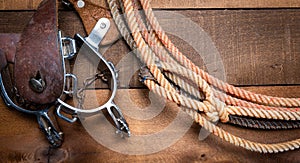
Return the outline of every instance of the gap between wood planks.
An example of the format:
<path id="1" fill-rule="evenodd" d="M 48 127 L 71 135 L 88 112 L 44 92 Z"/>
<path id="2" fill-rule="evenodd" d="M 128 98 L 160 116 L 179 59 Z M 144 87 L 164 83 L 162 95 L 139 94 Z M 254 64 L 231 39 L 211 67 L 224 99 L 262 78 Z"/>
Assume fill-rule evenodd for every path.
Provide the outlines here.
<path id="1" fill-rule="evenodd" d="M 206 161 L 211 162 L 223 161 L 232 162 L 282 162 L 286 161 L 291 162 L 299 162 L 300 158 L 300 150 L 291 151 L 277 154 L 261 154 L 249 151 L 224 142 L 212 135 L 209 136 L 204 140 L 200 142 L 198 138 L 201 127 L 197 124 L 193 124 L 186 134 L 174 144 L 163 150 L 153 154 L 145 155 L 126 155 L 113 151 L 97 142 L 87 133 L 80 122 L 70 124 L 62 120 L 58 120 L 61 129 L 64 133 L 64 143 L 62 147 L 58 149 L 49 149 L 49 145 L 44 136 L 39 129 L 34 116 L 26 115 L 8 108 L 4 105 L 2 100 L 0 100 L 0 118 L 1 122 L 0 129 L 0 162 L 32 162 L 36 161 L 41 162 L 46 162 L 49 160 L 52 162 L 64 161 L 65 162 L 117 162 L 121 161 L 136 162 L 146 161 L 183 162 Z M 300 130 L 271 131 L 255 130 L 236 127 L 226 124 L 218 123 L 220 127 L 236 135 L 255 141 L 264 143 L 279 142 L 299 138 Z M 179 109 L 175 104 L 168 102 L 164 110 L 157 116 L 151 120 L 142 121 L 131 118 L 125 115 L 134 134 L 150 134 L 161 130 L 169 124 L 175 117 Z M 300 97 L 300 86 L 283 87 L 279 86 L 277 87 L 252 87 L 244 89 L 260 93 L 277 96 L 292 97 Z M 126 109 L 126 105 L 131 102 L 140 107 L 144 107 L 149 104 L 148 95 L 149 91 L 144 89 L 134 89 L 130 90 L 119 90 L 118 93 L 122 96 L 128 92 L 132 101 L 117 101 L 123 103 L 122 110 Z M 108 92 L 108 90 L 102 90 L 97 92 L 97 96 L 100 96 Z M 141 144 L 140 148 L 145 148 Z M 99 101 L 103 99 L 99 97 Z"/>
<path id="2" fill-rule="evenodd" d="M 65 134 L 65 141 L 61 149 L 50 151 L 46 140 L 38 128 L 35 117 L 22 114 L 14 110 L 8 109 L 0 99 L 0 162 L 32 162 L 36 161 L 43 162 L 55 162 L 59 161 L 70 162 L 126 162 L 159 161 L 170 162 L 174 161 L 181 162 L 197 162 L 201 161 L 216 162 L 299 162 L 299 150 L 276 154 L 267 154 L 263 155 L 245 150 L 223 142 L 212 135 L 203 141 L 198 141 L 198 135 L 201 128 L 195 123 L 182 139 L 163 151 L 151 155 L 133 156 L 125 155 L 112 151 L 98 143 L 90 137 L 80 123 L 69 124 L 59 119 L 61 127 Z M 266 11 L 192 11 L 179 11 L 190 16 L 216 38 L 220 36 L 217 43 L 222 55 L 236 55 L 238 51 L 236 47 L 225 43 L 240 42 L 239 48 L 246 48 L 252 46 L 256 48 L 257 56 L 263 56 L 263 51 L 273 50 L 277 51 L 275 56 L 285 56 L 290 49 L 286 49 L 282 51 L 274 49 L 280 41 L 285 38 L 284 33 L 287 25 L 294 31 L 291 35 L 295 40 L 299 40 L 299 25 L 298 10 L 294 10 L 289 14 L 285 15 L 288 10 L 273 10 Z M 271 58 L 265 58 L 263 63 L 269 65 L 272 73 L 266 76 L 260 74 L 266 69 L 250 69 L 247 62 L 242 65 L 232 67 L 232 60 L 225 60 L 228 64 L 228 81 L 235 84 L 253 85 L 260 82 L 266 84 L 275 83 L 292 83 L 299 84 L 299 58 L 297 58 L 299 52 L 296 48 L 294 60 L 296 64 L 286 63 L 289 69 L 297 69 L 291 73 L 286 73 L 282 76 L 275 76 L 281 70 L 281 66 Z M 156 8 L 271 8 L 299 8 L 300 0 L 254 0 L 221 1 L 214 0 L 210 1 L 178 0 L 153 0 L 152 5 Z M 265 131 L 251 130 L 220 124 L 221 127 L 237 135 L 261 142 L 282 141 L 299 137 L 299 130 L 279 131 Z M 33 12 L 0 12 L 0 31 L 11 32 L 20 32 L 27 23 Z M 245 89 L 264 94 L 288 97 L 299 97 L 300 86 L 278 86 L 260 87 L 252 86 Z M 156 131 L 165 126 L 160 122 L 169 122 L 166 116 L 161 116 L 152 122 L 148 121 L 141 123 L 129 118 L 130 123 L 135 132 L 144 133 Z M 26 0 L 20 1 L 16 0 L 10 1 L 0 0 L 0 10 L 34 10 L 41 0 Z M 72 25 L 66 24 L 62 25 L 67 34 L 73 35 L 75 31 L 84 33 L 79 20 L 73 12 L 63 12 L 67 15 L 61 16 L 61 22 L 72 22 Z M 137 105 L 144 106 L 148 104 L 148 90 L 138 89 L 118 90 L 120 96 L 124 92 L 129 91 L 133 100 Z M 124 42 L 121 41 L 117 44 L 125 54 L 128 50 Z M 122 56 L 112 57 L 108 54 L 104 54 L 116 63 Z M 271 46 L 263 47 L 267 44 L 254 44 L 255 41 L 270 42 Z M 279 28 L 283 29 L 273 37 L 275 31 L 279 21 L 281 23 Z M 284 25 L 290 20 L 292 15 L 295 24 Z M 172 117 L 176 112 L 169 111 L 164 113 Z M 133 81 L 132 86 L 138 86 L 137 77 Z M 244 32 L 238 35 L 234 32 L 244 29 Z M 109 51 L 115 53 L 120 51 L 116 48 Z M 262 62 L 255 62 L 257 67 L 262 66 Z M 235 24 L 239 21 L 244 21 L 244 25 Z M 246 75 L 239 74 L 246 69 Z M 254 22 L 248 23 L 249 16 Z M 299 41 L 295 41 L 293 45 L 298 45 Z M 260 75 L 254 75 L 250 72 L 258 73 Z M 108 90 L 101 90 L 104 94 Z M 93 0 L 103 3 L 104 1 Z M 256 33 L 258 27 L 260 32 Z M 171 110 L 174 107 L 167 107 Z M 180 43 L 180 39 L 175 42 Z M 149 130 L 144 131 L 145 127 Z M 273 29 L 268 31 L 265 29 Z"/>
<path id="3" fill-rule="evenodd" d="M 170 9 L 176 9 L 199 8 L 210 8 L 214 9 L 219 8 L 300 8 L 300 0 L 233 0 L 208 0 L 205 1 L 201 0 L 171 0 L 173 1 L 167 0 L 151 0 L 151 4 L 153 8 Z M 0 0 L 0 10 L 32 10 L 36 9 L 41 0 L 24 0 L 20 1 L 16 0 L 7 1 L 3 0 Z M 106 0 L 90 0 L 94 3 L 98 5 L 107 7 Z"/>
<path id="4" fill-rule="evenodd" d="M 203 11 L 197 10 L 173 10 L 184 16 L 193 22 L 205 32 L 211 39 L 216 48 L 219 52 L 221 60 L 224 67 L 220 69 L 214 69 L 214 65 L 220 66 L 219 62 L 208 57 L 208 61 L 204 58 L 211 55 L 204 50 L 200 54 L 187 42 L 181 38 L 173 34 L 168 33 L 171 39 L 179 49 L 201 68 L 207 69 L 207 65 L 213 66 L 209 73 L 218 77 L 232 84 L 244 86 L 257 85 L 295 85 L 300 84 L 300 75 L 299 71 L 300 65 L 300 45 L 300 30 L 299 26 L 300 18 L 300 10 L 292 9 L 276 9 L 272 10 L 207 10 Z M 0 33 L 20 33 L 28 22 L 34 12 L 0 12 Z M 117 66 L 122 59 L 124 64 L 117 68 L 125 69 L 127 64 L 127 69 L 135 68 L 138 72 L 138 61 L 132 63 L 131 60 L 123 60 L 126 57 L 133 57 L 128 55 L 130 51 L 128 47 L 124 41 L 118 41 L 115 45 L 111 46 L 104 54 L 107 60 L 111 61 Z M 62 11 L 59 15 L 59 26 L 66 36 L 72 36 L 76 33 L 80 33 L 83 37 L 85 34 L 81 22 L 76 13 L 68 11 Z M 130 81 L 129 86 L 134 88 L 143 87 L 138 80 L 137 72 Z M 200 47 L 207 48 L 200 38 L 196 44 Z M 184 29 L 188 34 L 190 29 Z M 127 87 L 126 85 L 120 87 Z"/>

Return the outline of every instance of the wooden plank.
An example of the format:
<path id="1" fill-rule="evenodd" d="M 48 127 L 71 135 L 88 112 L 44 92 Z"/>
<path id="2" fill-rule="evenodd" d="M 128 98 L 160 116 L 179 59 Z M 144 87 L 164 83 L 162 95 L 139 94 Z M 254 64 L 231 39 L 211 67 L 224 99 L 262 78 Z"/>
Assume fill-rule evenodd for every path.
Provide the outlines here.
<path id="1" fill-rule="evenodd" d="M 204 1 L 198 0 L 184 0 L 186 1 L 178 0 L 152 0 L 151 3 L 152 7 L 155 8 L 173 9 L 175 8 L 179 9 L 186 8 L 296 8 L 300 7 L 300 0 L 287 0 L 289 1 L 283 0 L 234 0 L 236 1 L 228 0 L 221 0 L 223 1 L 217 0 Z M 17 0 L 9 0 L 11 1 L 0 0 L 0 10 L 32 10 L 36 9 L 41 0 L 23 0 L 22 2 Z M 106 1 L 104 0 L 98 1 L 100 0 L 91 0 L 91 2 L 101 6 L 107 6 Z"/>
<path id="2" fill-rule="evenodd" d="M 65 141 L 62 147 L 58 149 L 50 149 L 43 135 L 37 127 L 36 120 L 34 116 L 25 115 L 13 110 L 7 108 L 0 100 L 0 118 L 1 122 L 0 129 L 0 162 L 56 162 L 60 161 L 67 162 L 204 162 L 283 162 L 300 162 L 300 150 L 291 151 L 277 154 L 260 154 L 243 149 L 224 142 L 210 134 L 204 141 L 199 141 L 198 136 L 201 128 L 198 124 L 193 124 L 184 136 L 179 139 L 175 144 L 171 145 L 167 148 L 156 153 L 145 155 L 132 155 L 122 154 L 111 150 L 95 141 L 86 131 L 79 122 L 72 124 L 59 120 L 60 127 L 64 132 Z M 266 143 L 279 142 L 299 138 L 300 130 L 270 131 L 254 130 L 239 128 L 230 125 L 218 123 L 218 125 L 231 133 L 251 140 Z M 178 111 L 178 107 L 171 103 L 167 103 L 163 111 L 156 117 L 151 120 L 146 120 L 142 121 L 132 118 L 125 115 L 131 128 L 132 134 L 140 134 L 144 135 L 162 130 L 167 125 L 175 118 Z M 255 91 L 258 93 L 264 93 L 277 96 L 281 95 L 285 97 L 300 97 L 300 86 L 290 86 L 286 87 L 278 86 L 273 87 L 248 87 L 244 89 Z M 129 95 L 133 100 L 135 104 L 141 107 L 146 107 L 149 103 L 148 94 L 148 90 L 137 89 L 125 90 L 118 90 L 118 96 L 120 97 Z M 126 101 L 122 97 L 118 103 L 122 102 L 125 106 L 133 101 Z M 101 89 L 98 93 L 100 101 L 102 98 L 102 94 L 107 92 Z M 136 147 L 143 151 L 146 146 L 140 145 Z M 122 110 L 129 109 L 123 107 Z M 110 131 L 101 131 L 105 133 Z"/>
<path id="3" fill-rule="evenodd" d="M 297 45 L 300 44 L 299 36 L 300 32 L 299 28 L 296 27 L 300 25 L 300 16 L 293 17 L 299 10 L 289 10 L 292 12 L 284 12 L 288 10 L 261 10 L 259 11 L 252 10 L 248 11 L 200 11 L 190 12 L 180 11 L 180 13 L 188 17 L 202 28 L 211 38 L 219 52 L 223 63 L 226 75 L 225 80 L 230 83 L 234 84 L 243 85 L 288 84 L 299 84 L 300 73 L 295 70 L 300 66 L 299 58 L 300 50 Z M 187 55 L 192 61 L 196 62 L 199 66 L 203 65 L 196 56 L 191 50 L 183 53 L 191 55 Z M 181 49 L 185 49 L 186 45 L 175 42 Z M 210 61 L 203 60 L 207 68 Z M 208 70 L 211 74 L 215 74 L 213 68 Z M 208 54 L 201 54 L 201 58 L 205 58 Z M 211 64 L 221 64 L 213 60 Z M 215 70 L 216 75 L 221 70 Z M 191 29 L 184 29 L 191 33 Z M 200 41 L 198 45 L 205 44 Z M 288 77 L 290 72 L 292 77 Z"/>
<path id="4" fill-rule="evenodd" d="M 152 0 L 151 5 L 155 8 L 288 8 L 299 7 L 300 3 L 300 1 L 298 0 L 291 0 L 287 1 L 281 0 L 268 1 L 266 0 L 235 0 L 234 1 L 230 0 L 221 0 L 223 1 L 217 0 L 204 0 L 206 1 L 198 0 L 184 0 L 186 1 L 180 0 L 171 0 L 173 1 L 167 0 Z"/>
<path id="5" fill-rule="evenodd" d="M 202 52 L 200 56 L 191 45 L 180 37 L 172 35 L 170 37 L 183 53 L 199 66 L 205 69 L 210 73 L 232 84 L 239 85 L 264 85 L 287 84 L 300 84 L 300 74 L 298 70 L 300 66 L 300 27 L 300 10 L 295 10 L 275 9 L 273 10 L 207 10 L 203 11 L 197 10 L 181 10 L 176 12 L 186 17 L 175 19 L 181 21 L 192 20 L 197 26 L 203 29 L 208 36 L 192 42 L 198 47 L 202 47 Z M 0 12 L 0 33 L 20 33 L 34 12 Z M 114 63 L 117 67 L 126 72 L 125 68 L 130 69 L 138 70 L 138 62 L 127 58 L 130 51 L 124 41 L 118 41 L 115 45 L 111 46 L 104 54 L 106 58 Z M 76 32 L 85 35 L 83 27 L 76 13 L 64 11 L 60 13 L 59 25 L 65 35 L 73 36 Z M 221 62 L 219 62 L 212 57 L 210 51 L 206 51 L 206 49 L 214 46 L 215 45 L 220 54 Z M 128 85 L 131 87 L 140 87 L 141 85 L 138 80 L 137 71 Z M 184 27 L 182 28 L 179 24 L 170 26 L 182 30 L 187 35 L 193 32 L 194 28 Z M 203 43 L 206 38 L 211 38 L 213 44 L 209 44 Z M 161 22 L 173 22 L 169 19 L 161 19 Z M 121 87 L 128 87 L 127 83 L 121 83 Z M 125 76 L 125 81 L 129 76 Z"/>

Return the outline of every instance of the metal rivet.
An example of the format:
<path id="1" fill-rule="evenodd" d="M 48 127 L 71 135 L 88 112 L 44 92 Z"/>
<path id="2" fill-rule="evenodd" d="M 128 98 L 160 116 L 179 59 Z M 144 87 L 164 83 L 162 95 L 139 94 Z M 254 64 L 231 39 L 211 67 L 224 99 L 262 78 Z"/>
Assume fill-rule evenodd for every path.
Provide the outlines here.
<path id="1" fill-rule="evenodd" d="M 41 79 L 39 79 L 31 78 L 29 82 L 32 90 L 38 93 L 42 93 L 44 91 L 45 87 L 45 82 Z"/>
<path id="2" fill-rule="evenodd" d="M 101 30 L 102 29 L 105 29 L 106 28 L 106 24 L 102 22 L 100 25 Z"/>
<path id="3" fill-rule="evenodd" d="M 77 3 L 78 8 L 83 8 L 85 6 L 85 2 L 81 0 L 79 0 Z"/>

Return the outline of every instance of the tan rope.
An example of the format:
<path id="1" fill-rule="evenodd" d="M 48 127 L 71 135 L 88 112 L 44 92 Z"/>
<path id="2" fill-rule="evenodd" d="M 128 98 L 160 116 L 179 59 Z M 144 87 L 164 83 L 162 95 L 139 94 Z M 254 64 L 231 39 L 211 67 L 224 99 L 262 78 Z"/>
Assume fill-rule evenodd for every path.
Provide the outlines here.
<path id="1" fill-rule="evenodd" d="M 247 107 L 260 109 L 267 110 L 283 111 L 294 112 L 299 112 L 300 110 L 300 108 L 290 108 L 272 107 L 266 106 L 244 101 L 240 99 L 230 96 L 228 96 L 222 92 L 213 88 L 212 89 L 212 90 L 215 96 L 221 101 L 225 101 L 227 105 L 239 106 L 243 107 Z M 200 101 L 201 100 L 205 98 L 200 92 L 200 91 L 193 86 L 188 83 L 187 83 L 179 77 L 179 75 L 172 73 L 164 72 L 165 75 L 182 89 L 187 92 L 188 92 L 193 96 L 197 97 Z"/>
<path id="2" fill-rule="evenodd" d="M 163 48 L 161 43 L 159 39 L 155 33 L 152 32 L 155 31 L 151 29 L 151 25 L 147 30 L 147 28 L 144 24 L 139 13 L 137 4 L 136 0 L 132 0 L 132 1 L 134 8 L 134 12 L 137 19 L 137 22 L 140 28 L 142 36 L 152 49 L 153 50 L 155 54 L 157 54 L 159 59 L 163 61 L 168 62 L 177 63 L 174 59 L 170 57 L 168 52 Z M 294 109 L 286 108 L 278 108 L 261 105 L 256 104 L 246 101 L 238 99 L 234 97 L 228 96 L 227 94 L 223 94 L 217 93 L 217 97 L 223 101 L 230 105 L 233 105 L 247 107 L 254 107 L 267 110 L 282 110 L 297 111 L 300 109 L 298 108 L 292 108 Z M 189 86 L 181 79 L 179 78 L 173 79 L 180 83 L 184 84 L 184 88 L 189 88 L 193 93 L 194 95 L 197 94 L 193 89 L 190 89 L 191 88 L 193 88 Z M 213 88 L 214 93 L 215 92 L 219 92 L 217 90 Z M 150 30 L 150 35 L 152 36 L 149 36 L 148 31 L 149 30 Z M 159 47 L 160 51 L 157 47 Z"/>
<path id="3" fill-rule="evenodd" d="M 184 107 L 183 106 L 184 111 L 188 113 L 194 120 L 211 133 L 228 142 L 237 146 L 239 146 L 249 150 L 264 153 L 276 153 L 290 150 L 299 149 L 300 143 L 300 139 L 296 139 L 296 140 L 279 143 L 269 144 L 264 144 L 251 141 L 235 136 L 225 131 L 209 121 L 208 121 L 196 111 L 198 110 L 188 109 L 184 109 Z M 172 95 L 176 96 L 174 92 L 168 92 L 163 88 L 157 85 L 154 81 L 150 80 L 146 80 L 144 83 L 149 89 L 163 97 L 168 98 L 168 99 L 180 104 L 181 104 L 179 99 L 179 101 L 173 100 Z M 200 106 L 204 112 L 207 109 L 205 104 Z"/>
<path id="4" fill-rule="evenodd" d="M 219 119 L 223 122 L 227 122 L 228 120 L 228 113 L 225 112 L 228 112 L 232 115 L 246 116 L 258 118 L 274 119 L 287 120 L 300 120 L 300 112 L 279 111 L 277 110 L 265 110 L 254 108 L 250 108 L 235 106 L 228 106 L 224 107 L 225 105 L 224 103 L 215 98 L 212 91 L 210 87 L 206 81 L 201 78 L 202 77 L 198 75 L 194 72 L 181 66 L 172 64 L 163 63 L 164 70 L 170 71 L 174 74 L 179 74 L 189 79 L 195 83 L 198 87 L 201 91 L 202 90 L 205 96 L 205 100 L 203 102 L 204 104 L 206 100 L 208 102 L 213 106 L 207 106 L 210 107 L 215 107 L 214 112 L 217 110 L 220 112 L 220 115 L 225 115 Z M 179 101 L 189 101 L 188 97 L 183 96 L 181 100 Z M 194 102 L 199 103 L 199 101 L 193 100 Z M 148 66 L 151 68 L 152 64 Z M 192 106 L 196 106 L 198 105 L 194 105 Z M 219 104 L 221 105 L 216 105 Z"/>
<path id="5" fill-rule="evenodd" d="M 137 27 L 141 22 L 134 12 L 134 5 L 132 4 L 132 0 L 124 0 L 124 9 L 127 15 L 126 18 L 130 29 L 132 32 L 133 38 L 136 44 L 134 44 L 131 37 L 125 38 L 127 42 L 132 43 L 131 48 L 136 46 L 140 53 L 137 54 L 148 67 L 153 76 L 156 81 L 146 78 L 144 81 L 145 85 L 151 90 L 163 97 L 175 102 L 179 105 L 185 106 L 191 109 L 184 109 L 188 114 L 192 116 L 195 121 L 212 133 L 224 140 L 247 149 L 255 151 L 267 153 L 280 152 L 299 148 L 300 143 L 299 139 L 282 143 L 274 144 L 264 144 L 253 142 L 237 137 L 226 132 L 208 121 L 215 121 L 219 119 L 224 122 L 228 121 L 228 114 L 236 115 L 257 117 L 264 118 L 277 119 L 300 120 L 298 111 L 291 112 L 286 110 L 263 110 L 255 108 L 251 108 L 232 106 L 227 106 L 214 97 L 214 93 L 206 81 L 202 79 L 201 75 L 181 66 L 176 65 L 176 66 L 161 62 L 160 63 L 160 69 L 155 63 L 159 61 L 154 55 L 161 51 L 157 50 L 152 51 L 150 47 L 153 49 L 152 43 L 150 41 L 156 38 L 154 34 L 150 32 L 150 38 L 144 31 L 143 38 Z M 167 71 L 172 72 L 169 74 L 177 74 L 189 79 L 198 87 L 203 91 L 205 97 L 202 102 L 179 94 L 166 79 L 161 71 Z M 119 23 L 123 20 L 115 18 L 120 14 L 116 6 L 115 0 L 108 0 L 113 16 L 119 28 L 122 35 L 128 35 L 128 31 L 123 27 L 124 23 Z M 193 94 L 202 99 L 202 97 L 193 90 Z M 185 81 L 183 79 L 178 79 L 177 83 Z M 156 39 L 153 43 L 160 46 Z M 163 60 L 161 54 L 158 54 L 159 59 Z M 204 118 L 200 113 L 205 113 Z M 172 77 L 171 75 L 167 75 L 168 77 Z M 189 87 L 190 91 L 193 87 Z M 185 83 L 186 87 L 189 84 Z M 147 45 L 145 40 L 147 40 Z"/>
<path id="6" fill-rule="evenodd" d="M 181 64 L 186 67 L 192 70 L 198 74 L 203 78 L 210 84 L 211 84 L 228 93 L 239 97 L 240 98 L 253 102 L 260 104 L 271 106 L 286 107 L 300 107 L 300 98 L 287 98 L 275 97 L 258 94 L 241 89 L 228 84 L 210 75 L 198 67 L 191 61 L 180 52 L 176 47 L 169 39 L 168 37 L 162 29 L 154 15 L 152 10 L 150 6 L 149 0 L 141 0 L 141 3 L 147 17 L 147 18 L 155 31 L 160 40 L 170 52 L 175 59 Z"/>

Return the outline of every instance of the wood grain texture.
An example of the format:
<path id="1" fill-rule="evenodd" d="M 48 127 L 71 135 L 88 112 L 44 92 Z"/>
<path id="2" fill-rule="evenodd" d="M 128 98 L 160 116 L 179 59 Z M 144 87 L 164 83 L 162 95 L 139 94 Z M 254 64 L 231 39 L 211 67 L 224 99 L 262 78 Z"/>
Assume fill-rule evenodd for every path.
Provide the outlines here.
<path id="1" fill-rule="evenodd" d="M 179 9 L 180 8 L 296 8 L 300 7 L 300 0 L 287 0 L 289 1 L 283 0 L 234 0 L 236 1 L 228 0 L 186 0 L 151 0 L 151 4 L 153 8 L 162 8 L 166 9 L 175 8 Z M 23 0 L 22 2 L 17 0 L 12 0 L 8 1 L 4 0 L 0 0 L 0 10 L 32 10 L 36 9 L 41 0 Z M 91 0 L 91 2 L 104 7 L 107 7 L 106 0 Z"/>
<path id="2" fill-rule="evenodd" d="M 300 3 L 300 1 L 298 0 L 288 0 L 290 1 L 278 0 L 271 1 L 263 0 L 233 0 L 235 1 L 229 0 L 221 0 L 223 1 L 217 0 L 184 0 L 186 1 L 180 0 L 152 0 L 151 5 L 155 8 L 282 8 L 286 8 L 299 7 Z"/>
<path id="3" fill-rule="evenodd" d="M 182 15 L 187 18 L 174 17 L 173 20 L 167 19 L 169 23 L 176 19 L 183 22 L 190 19 L 209 36 L 218 50 L 225 69 L 218 69 L 213 67 L 220 64 L 214 58 L 206 60 L 204 54 L 199 55 L 183 38 L 169 32 L 171 38 L 180 49 L 199 66 L 218 76 L 224 70 L 223 79 L 232 84 L 248 86 L 243 88 L 259 93 L 276 96 L 291 97 L 300 97 L 300 86 L 287 86 L 292 84 L 300 85 L 300 28 L 300 11 L 296 9 L 282 9 L 286 8 L 300 8 L 300 0 L 225 0 L 221 1 L 215 0 L 152 0 L 151 4 L 154 8 L 171 9 L 170 12 Z M 70 124 L 62 120 L 57 120 L 64 135 L 65 140 L 62 147 L 58 149 L 51 149 L 44 135 L 39 129 L 34 116 L 26 115 L 6 107 L 0 99 L 0 162 L 244 162 L 300 162 L 300 150 L 276 154 L 262 154 L 251 152 L 224 142 L 210 134 L 203 142 L 198 139 L 201 128 L 198 124 L 193 123 L 184 136 L 180 138 L 177 142 L 165 149 L 156 153 L 145 155 L 126 155 L 111 150 L 93 139 L 80 122 Z M 125 42 L 121 38 L 117 43 L 107 49 L 101 47 L 101 51 L 108 60 L 113 62 L 120 70 L 120 86 L 125 89 L 119 89 L 115 101 L 125 113 L 131 108 L 145 108 L 153 103 L 149 97 L 153 96 L 145 89 L 127 89 L 131 88 L 145 88 L 138 80 L 137 71 L 140 64 L 132 55 Z M 0 0 L 0 33 L 21 33 L 41 0 Z M 157 116 L 148 120 L 139 120 L 127 114 L 125 116 L 130 126 L 132 133 L 138 135 L 145 135 L 154 133 L 163 129 L 171 123 L 178 113 L 179 109 L 174 103 L 167 102 Z M 299 138 L 300 130 L 274 131 L 251 130 L 219 123 L 219 126 L 233 134 L 255 141 L 266 143 L 279 142 Z M 73 36 L 76 32 L 85 36 L 84 29 L 80 20 L 74 11 L 67 11 L 60 5 L 59 22 L 59 27 L 65 35 Z M 109 93 L 107 90 L 98 90 L 96 95 L 101 103 Z M 255 8 L 254 10 L 200 10 L 203 8 L 207 9 L 226 8 Z M 188 33 L 192 33 L 191 29 L 181 27 L 178 22 L 177 26 L 172 26 Z M 200 40 L 196 44 L 206 49 L 209 45 Z M 91 0 L 102 6 L 106 6 L 105 1 Z M 259 86 L 255 85 L 288 85 L 286 86 Z M 110 129 L 105 129 L 98 132 L 108 133 Z M 140 145 L 138 149 L 145 150 L 146 146 Z M 194 10 L 185 10 L 192 7 Z M 256 8 L 269 8 L 265 10 Z M 186 9 L 184 10 L 172 10 L 174 9 Z M 161 19 L 162 23 L 166 19 Z M 159 141 L 153 141 L 154 144 Z"/>
<path id="4" fill-rule="evenodd" d="M 275 9 L 273 10 L 209 10 L 205 11 L 195 10 L 180 10 L 175 12 L 183 17 L 175 20 L 185 22 L 190 20 L 198 27 L 203 30 L 198 39 L 192 38 L 192 42 L 187 41 L 187 39 L 171 32 L 168 33 L 173 41 L 185 55 L 202 68 L 207 70 L 210 74 L 214 75 L 234 85 L 279 85 L 300 84 L 300 75 L 299 71 L 300 65 L 300 11 L 288 9 Z M 104 54 L 107 59 L 117 65 L 126 73 L 125 67 L 130 70 L 134 69 L 138 71 L 139 64 L 137 60 L 130 59 L 130 50 L 122 39 L 114 45 L 108 48 Z M 20 33 L 25 26 L 33 12 L 0 12 L 0 33 Z M 73 36 L 76 32 L 85 35 L 84 29 L 76 13 L 64 11 L 59 14 L 59 27 L 66 35 Z M 182 27 L 180 23 L 174 24 L 167 24 L 165 30 L 179 29 L 179 33 L 186 37 L 193 32 L 194 28 Z M 140 87 L 136 73 L 130 81 L 129 85 L 125 83 L 121 83 L 122 87 Z M 168 18 L 164 18 L 158 13 L 161 22 L 170 22 L 175 21 Z M 219 53 L 212 55 L 211 54 L 214 45 Z M 200 48 L 199 54 L 191 44 L 191 43 Z M 211 39 L 211 43 L 205 41 Z M 123 80 L 127 80 L 128 76 Z"/>
<path id="5" fill-rule="evenodd" d="M 0 118 L 1 122 L 0 129 L 0 162 L 76 162 L 282 162 L 286 161 L 291 162 L 300 162 L 299 150 L 276 154 L 262 154 L 251 152 L 224 142 L 212 135 L 200 142 L 198 138 L 201 127 L 197 124 L 193 124 L 184 136 L 179 139 L 176 143 L 163 150 L 153 154 L 145 155 L 128 155 L 119 153 L 111 150 L 95 141 L 85 130 L 79 122 L 72 124 L 59 120 L 60 127 L 64 132 L 64 143 L 62 147 L 58 149 L 50 149 L 44 136 L 37 127 L 35 116 L 25 115 L 20 113 L 15 110 L 8 109 L 1 100 L 0 105 Z M 161 130 L 166 126 L 172 122 L 179 109 L 172 103 L 168 103 L 161 113 L 151 120 L 137 120 L 125 115 L 132 130 L 133 134 L 140 134 L 144 135 L 154 133 Z M 241 128 L 219 123 L 218 125 L 224 129 L 236 135 L 255 141 L 266 143 L 279 142 L 299 138 L 300 130 L 272 131 L 252 130 Z M 245 89 L 261 93 L 266 93 L 270 95 L 290 97 L 300 97 L 300 86 L 278 87 L 247 87 Z M 149 91 L 141 89 L 132 89 L 130 90 L 124 89 L 117 92 L 119 97 L 129 94 L 132 101 L 118 101 L 117 104 L 121 102 L 125 105 L 132 103 L 143 108 L 149 105 Z M 102 94 L 108 92 L 105 90 L 101 90 L 97 93 L 100 100 L 102 99 Z M 146 148 L 142 145 L 138 147 L 143 150 Z"/>

